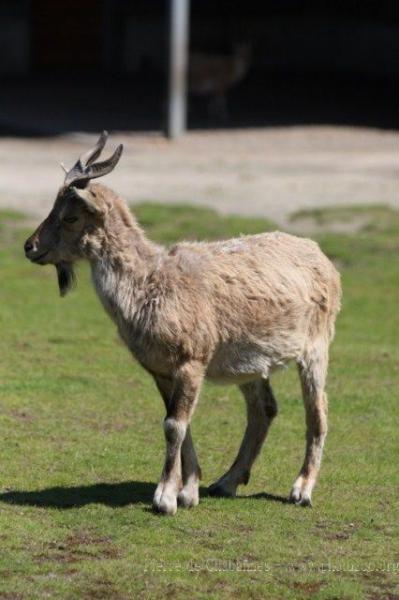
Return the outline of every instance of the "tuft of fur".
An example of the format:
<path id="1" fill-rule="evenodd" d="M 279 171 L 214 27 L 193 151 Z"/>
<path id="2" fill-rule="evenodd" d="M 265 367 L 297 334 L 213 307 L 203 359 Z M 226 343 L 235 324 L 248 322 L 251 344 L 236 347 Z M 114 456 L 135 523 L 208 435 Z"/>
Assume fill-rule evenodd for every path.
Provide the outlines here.
<path id="1" fill-rule="evenodd" d="M 67 262 L 59 262 L 56 267 L 60 296 L 63 297 L 76 285 L 76 279 L 74 270 L 72 264 Z"/>

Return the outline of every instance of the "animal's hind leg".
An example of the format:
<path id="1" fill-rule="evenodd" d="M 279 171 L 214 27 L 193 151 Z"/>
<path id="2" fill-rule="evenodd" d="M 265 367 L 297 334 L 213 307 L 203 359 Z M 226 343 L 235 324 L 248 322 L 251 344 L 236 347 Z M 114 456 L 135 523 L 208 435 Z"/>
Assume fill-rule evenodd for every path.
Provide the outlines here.
<path id="1" fill-rule="evenodd" d="M 328 363 L 328 344 L 324 341 L 313 346 L 311 350 L 307 351 L 302 360 L 297 363 L 302 387 L 306 418 L 306 451 L 303 465 L 291 491 L 291 498 L 295 503 L 305 506 L 311 505 L 311 499 L 312 491 L 316 481 L 321 462 L 324 443 L 327 432 L 327 411 L 328 407 L 326 394 L 324 390 Z"/>
<path id="2" fill-rule="evenodd" d="M 247 426 L 237 457 L 229 470 L 216 482 L 209 489 L 209 493 L 212 495 L 232 497 L 236 495 L 236 490 L 239 484 L 247 484 L 249 480 L 251 467 L 260 451 L 267 434 L 271 422 L 277 413 L 277 404 L 268 380 L 261 380 L 239 386 L 242 392 L 246 401 L 247 409 Z"/>

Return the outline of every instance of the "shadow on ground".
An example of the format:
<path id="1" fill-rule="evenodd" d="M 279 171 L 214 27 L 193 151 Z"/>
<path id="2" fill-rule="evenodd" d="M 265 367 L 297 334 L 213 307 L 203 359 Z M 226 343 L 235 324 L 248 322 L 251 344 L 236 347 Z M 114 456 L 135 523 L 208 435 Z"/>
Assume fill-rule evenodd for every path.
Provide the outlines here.
<path id="1" fill-rule="evenodd" d="M 77 508 L 92 504 L 102 504 L 115 508 L 142 503 L 151 503 L 156 487 L 153 483 L 138 481 L 125 482 L 112 484 L 102 483 L 92 485 L 65 487 L 54 487 L 31 491 L 8 491 L 0 494 L 0 502 L 18 505 L 64 509 Z M 263 499 L 268 501 L 279 502 L 284 504 L 290 502 L 286 497 L 264 493 L 258 493 L 253 495 L 243 496 L 237 496 L 237 499 L 252 498 Z M 201 487 L 200 492 L 201 497 L 209 497 L 207 488 Z"/>

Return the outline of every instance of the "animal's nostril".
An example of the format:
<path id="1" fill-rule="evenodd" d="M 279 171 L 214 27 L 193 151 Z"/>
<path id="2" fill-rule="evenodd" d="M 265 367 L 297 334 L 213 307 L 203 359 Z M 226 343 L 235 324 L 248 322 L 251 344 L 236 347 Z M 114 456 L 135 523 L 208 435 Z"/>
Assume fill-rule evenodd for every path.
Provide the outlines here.
<path id="1" fill-rule="evenodd" d="M 33 244 L 28 240 L 27 240 L 24 245 L 24 249 L 26 253 L 30 252 L 33 248 Z"/>

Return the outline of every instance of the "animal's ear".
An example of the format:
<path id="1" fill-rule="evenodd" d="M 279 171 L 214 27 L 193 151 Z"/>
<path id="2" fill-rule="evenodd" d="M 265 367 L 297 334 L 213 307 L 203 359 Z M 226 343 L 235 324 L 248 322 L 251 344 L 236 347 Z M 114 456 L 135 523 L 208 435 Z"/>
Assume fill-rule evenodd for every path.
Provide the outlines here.
<path id="1" fill-rule="evenodd" d="M 96 195 L 88 188 L 84 188 L 82 189 L 77 187 L 73 187 L 73 191 L 76 196 L 83 201 L 88 211 L 94 214 L 100 214 L 104 212 L 104 203 L 100 202 Z"/>
<path id="2" fill-rule="evenodd" d="M 74 271 L 71 263 L 61 262 L 56 264 L 57 275 L 58 279 L 58 283 L 61 297 L 64 297 L 70 290 L 74 285 L 76 280 Z"/>

